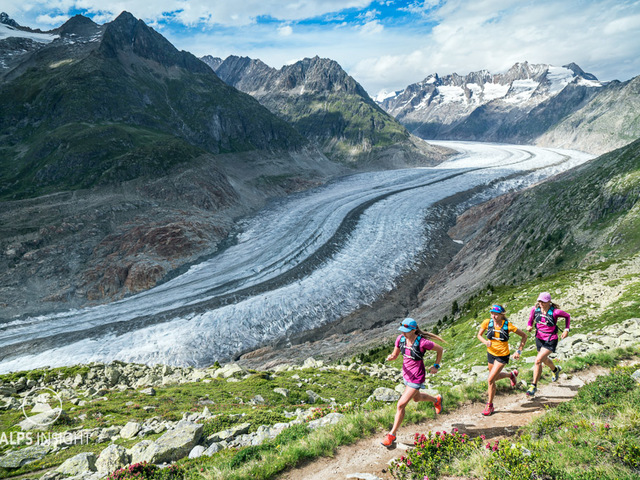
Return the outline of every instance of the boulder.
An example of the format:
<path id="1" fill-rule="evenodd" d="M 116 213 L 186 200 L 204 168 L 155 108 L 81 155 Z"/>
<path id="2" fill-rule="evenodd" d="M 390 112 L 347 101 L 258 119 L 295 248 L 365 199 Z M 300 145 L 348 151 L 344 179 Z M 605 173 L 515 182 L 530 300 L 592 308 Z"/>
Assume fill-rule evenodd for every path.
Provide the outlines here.
<path id="1" fill-rule="evenodd" d="M 214 372 L 213 377 L 217 378 L 221 376 L 226 379 L 231 377 L 236 374 L 243 373 L 245 372 L 238 364 L 232 363 L 233 364 L 228 364 Z"/>
<path id="2" fill-rule="evenodd" d="M 120 436 L 123 438 L 128 439 L 134 438 L 140 431 L 142 427 L 141 423 L 135 422 L 128 422 L 122 429 L 120 432 Z"/>
<path id="3" fill-rule="evenodd" d="M 311 390 L 307 390 L 306 393 L 308 397 L 308 402 L 312 404 L 316 403 L 317 401 L 322 400 L 322 397 L 316 393 Z"/>
<path id="4" fill-rule="evenodd" d="M 206 450 L 206 448 L 205 447 L 200 445 L 196 445 L 190 452 L 188 457 L 191 459 L 198 458 L 203 455 Z"/>
<path id="5" fill-rule="evenodd" d="M 289 396 L 289 390 L 284 388 L 276 388 L 273 390 L 275 394 L 276 392 L 286 398 L 290 397 Z"/>
<path id="6" fill-rule="evenodd" d="M 632 374 L 632 378 L 637 382 L 640 383 L 640 369 L 638 369 Z"/>
<path id="7" fill-rule="evenodd" d="M 338 423 L 345 416 L 342 414 L 333 412 L 319 419 L 311 421 L 308 425 L 310 429 L 315 429 L 321 427 Z"/>
<path id="8" fill-rule="evenodd" d="M 141 455 L 141 460 L 151 463 L 158 463 L 171 462 L 187 456 L 192 449 L 198 442 L 202 436 L 203 425 L 182 421 L 177 424 L 175 428 L 167 432 L 154 442 L 151 443 Z"/>
<path id="9" fill-rule="evenodd" d="M 226 430 L 214 433 L 207 438 L 207 442 L 213 442 L 228 441 L 240 435 L 245 434 L 249 431 L 250 423 L 242 423 Z"/>
<path id="10" fill-rule="evenodd" d="M 147 449 L 153 442 L 149 440 L 142 440 L 142 441 L 132 446 L 127 452 L 130 456 L 131 460 L 131 464 L 141 463 L 144 459 L 144 456 Z"/>
<path id="11" fill-rule="evenodd" d="M 401 394 L 389 388 L 384 387 L 380 387 L 375 389 L 372 395 L 373 399 L 378 401 L 389 402 L 396 402 L 400 398 Z"/>
<path id="12" fill-rule="evenodd" d="M 57 468 L 56 471 L 70 476 L 74 476 L 89 472 L 96 472 L 96 458 L 94 453 L 90 452 L 84 452 L 68 459 Z"/>
<path id="13" fill-rule="evenodd" d="M 98 472 L 110 473 L 126 465 L 130 462 L 130 457 L 127 453 L 125 448 L 119 445 L 111 444 L 100 453 L 95 463 L 96 468 Z"/>
<path id="14" fill-rule="evenodd" d="M 216 453 L 223 449 L 224 447 L 219 444 L 221 443 L 212 443 L 203 453 L 202 455 L 207 456 L 211 456 Z"/>
<path id="15" fill-rule="evenodd" d="M 49 428 L 49 426 L 53 424 L 61 418 L 66 418 L 68 417 L 65 411 L 59 408 L 54 408 L 28 417 L 17 425 L 24 431 L 41 430 L 45 430 Z"/>
<path id="16" fill-rule="evenodd" d="M 13 469 L 18 468 L 41 459 L 45 457 L 49 450 L 49 447 L 44 445 L 33 445 L 22 449 L 9 451 L 7 454 L 0 458 L 0 468 Z"/>

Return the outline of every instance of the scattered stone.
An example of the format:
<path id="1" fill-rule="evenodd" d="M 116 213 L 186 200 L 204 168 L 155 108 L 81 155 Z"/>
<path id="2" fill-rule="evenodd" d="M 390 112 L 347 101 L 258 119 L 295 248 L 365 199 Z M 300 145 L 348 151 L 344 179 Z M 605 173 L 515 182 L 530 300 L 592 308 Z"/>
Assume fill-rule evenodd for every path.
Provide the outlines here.
<path id="1" fill-rule="evenodd" d="M 98 472 L 109 473 L 128 464 L 130 461 L 130 457 L 127 453 L 125 448 L 119 445 L 111 444 L 100 453 L 95 463 L 95 466 Z"/>
<path id="2" fill-rule="evenodd" d="M 155 396 L 156 394 L 155 388 L 149 387 L 141 390 L 140 389 L 140 393 L 151 396 Z"/>
<path id="3" fill-rule="evenodd" d="M 198 458 L 203 455 L 206 450 L 206 448 L 205 447 L 200 445 L 196 445 L 190 452 L 188 457 L 191 459 Z"/>
<path id="4" fill-rule="evenodd" d="M 286 398 L 290 397 L 289 396 L 289 390 L 284 388 L 276 388 L 273 390 L 275 394 L 276 392 Z"/>
<path id="5" fill-rule="evenodd" d="M 315 429 L 329 425 L 336 424 L 344 418 L 343 414 L 333 412 L 319 419 L 309 422 L 309 429 Z"/>
<path id="6" fill-rule="evenodd" d="M 640 383 L 640 369 L 638 369 L 632 374 L 632 378 L 637 382 Z"/>
<path id="7" fill-rule="evenodd" d="M 175 428 L 167 432 L 161 437 L 154 442 L 151 442 L 140 456 L 140 461 L 145 461 L 155 464 L 174 461 L 187 456 L 191 450 L 199 442 L 203 429 L 203 425 L 183 421 L 179 421 Z"/>
<path id="8" fill-rule="evenodd" d="M 4 456 L 0 458 L 0 467 L 10 469 L 18 468 L 41 459 L 45 457 L 49 450 L 49 446 L 39 445 L 34 445 L 21 449 L 11 451 Z"/>
<path id="9" fill-rule="evenodd" d="M 135 422 L 128 422 L 122 429 L 120 432 L 120 436 L 123 438 L 128 439 L 134 438 L 140 431 L 142 427 L 141 423 Z"/>
<path id="10" fill-rule="evenodd" d="M 316 393 L 311 390 L 307 390 L 306 393 L 308 397 L 308 402 L 311 404 L 313 404 L 322 399 L 322 397 Z"/>
<path id="11" fill-rule="evenodd" d="M 246 434 L 249 430 L 250 426 L 250 423 L 243 423 L 230 428 L 210 435 L 207 439 L 208 442 L 214 442 L 228 441 L 240 435 Z"/>
<path id="12" fill-rule="evenodd" d="M 346 475 L 346 478 L 349 479 L 370 480 L 382 480 L 381 478 L 373 474 L 365 473 L 352 473 L 354 474 L 350 474 Z"/>
<path id="13" fill-rule="evenodd" d="M 375 389 L 372 395 L 373 399 L 378 401 L 389 402 L 395 402 L 399 400 L 401 394 L 389 388 L 384 387 L 380 387 Z"/>
<path id="14" fill-rule="evenodd" d="M 94 453 L 90 452 L 84 452 L 68 459 L 57 468 L 56 471 L 65 475 L 74 476 L 89 472 L 96 472 L 96 458 Z"/>

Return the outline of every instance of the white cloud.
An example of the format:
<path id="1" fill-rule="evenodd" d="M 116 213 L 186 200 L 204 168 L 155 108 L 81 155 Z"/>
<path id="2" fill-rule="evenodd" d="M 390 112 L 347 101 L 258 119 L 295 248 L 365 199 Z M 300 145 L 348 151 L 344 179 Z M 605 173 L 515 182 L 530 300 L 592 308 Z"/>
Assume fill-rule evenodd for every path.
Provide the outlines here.
<path id="1" fill-rule="evenodd" d="M 293 28 L 289 25 L 283 25 L 278 28 L 278 33 L 280 36 L 284 36 L 284 37 L 292 35 L 293 31 Z"/>
<path id="2" fill-rule="evenodd" d="M 360 27 L 360 32 L 365 35 L 373 35 L 383 33 L 384 27 L 379 20 L 374 20 L 366 23 Z"/>
<path id="3" fill-rule="evenodd" d="M 408 0 L 393 2 L 393 6 L 412 14 L 400 26 L 382 15 L 384 1 L 360 0 L 238 0 L 231 2 L 223 0 L 118 0 L 110 2 L 98 0 L 1 0 L 0 11 L 6 11 L 21 24 L 48 30 L 73 7 L 95 14 L 94 21 L 104 23 L 125 9 L 162 32 L 177 48 L 190 51 L 198 56 L 209 54 L 222 57 L 232 54 L 258 58 L 278 69 L 288 61 L 317 55 L 335 60 L 370 92 L 401 89 L 435 72 L 444 75 L 455 72 L 461 74 L 482 69 L 500 73 L 519 61 L 559 65 L 574 62 L 603 80 L 625 80 L 640 73 L 640 0 L 537 0 L 531 3 L 515 0 Z M 332 19 L 329 24 L 299 21 L 319 17 Z M 185 24 L 198 28 L 181 32 L 177 24 Z M 256 21 L 263 17 L 276 20 L 266 23 Z"/>

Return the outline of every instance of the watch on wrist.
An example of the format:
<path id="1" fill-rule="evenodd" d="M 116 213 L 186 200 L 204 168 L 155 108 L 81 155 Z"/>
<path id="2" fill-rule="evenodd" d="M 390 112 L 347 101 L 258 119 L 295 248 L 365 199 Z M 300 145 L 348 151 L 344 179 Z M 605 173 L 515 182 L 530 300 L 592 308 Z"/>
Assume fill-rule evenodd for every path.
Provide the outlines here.
<path id="1" fill-rule="evenodd" d="M 522 353 L 522 350 L 521 349 L 517 349 L 517 352 L 515 353 L 520 354 Z"/>
<path id="2" fill-rule="evenodd" d="M 434 363 L 433 367 L 437 369 L 441 368 L 440 367 L 440 364 Z"/>

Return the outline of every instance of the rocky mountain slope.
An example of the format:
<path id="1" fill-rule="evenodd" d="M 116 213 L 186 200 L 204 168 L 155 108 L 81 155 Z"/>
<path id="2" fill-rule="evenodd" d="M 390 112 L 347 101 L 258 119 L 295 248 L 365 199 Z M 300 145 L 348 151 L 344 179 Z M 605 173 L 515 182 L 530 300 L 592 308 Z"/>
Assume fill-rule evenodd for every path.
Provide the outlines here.
<path id="1" fill-rule="evenodd" d="M 317 57 L 305 59 L 277 70 L 268 66 L 259 60 L 245 57 L 230 56 L 224 60 L 206 55 L 203 60 L 227 83 L 255 97 L 270 110 L 289 122 L 304 136 L 320 147 L 325 154 L 334 160 L 368 166 L 431 164 L 429 157 L 437 156 L 437 150 L 409 134 L 406 129 L 378 107 L 361 86 L 334 61 Z"/>
<path id="2" fill-rule="evenodd" d="M 18 26 L 4 15 L 0 31 L 0 152 L 0 266 L 0 318 L 44 312 L 116 298 L 149 288 L 173 271 L 203 255 L 212 254 L 232 229 L 235 219 L 263 205 L 270 198 L 313 186 L 347 170 L 329 161 L 288 124 L 259 104 L 255 99 L 225 84 L 205 64 L 187 52 L 180 52 L 154 30 L 125 12 L 112 22 L 100 26 L 79 15 L 52 32 L 37 32 Z"/>
<path id="3" fill-rule="evenodd" d="M 425 139 L 447 139 L 536 144 L 585 150 L 592 153 L 601 154 L 624 145 L 640 137 L 637 106 L 639 99 L 636 79 L 624 83 L 616 82 L 604 84 L 574 64 L 558 67 L 547 65 L 533 65 L 526 62 L 517 64 L 504 74 L 492 74 L 487 71 L 472 72 L 465 76 L 454 74 L 443 77 L 433 74 L 421 82 L 412 85 L 381 100 L 380 105 L 415 134 Z"/>

